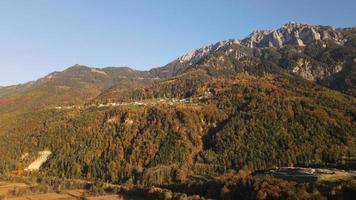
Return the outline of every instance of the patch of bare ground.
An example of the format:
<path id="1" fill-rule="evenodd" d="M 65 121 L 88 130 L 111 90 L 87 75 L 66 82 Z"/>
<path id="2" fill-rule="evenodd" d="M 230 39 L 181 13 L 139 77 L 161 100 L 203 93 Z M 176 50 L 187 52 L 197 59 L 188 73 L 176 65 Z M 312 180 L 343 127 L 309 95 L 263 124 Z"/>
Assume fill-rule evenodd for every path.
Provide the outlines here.
<path id="1" fill-rule="evenodd" d="M 87 197 L 84 199 L 91 200 L 124 200 L 124 198 L 122 196 L 118 195 L 101 195 L 103 196 L 88 197 Z"/>
<path id="2" fill-rule="evenodd" d="M 45 194 L 34 194 L 17 197 L 10 197 L 7 199 L 16 200 L 75 200 L 80 198 L 77 198 L 73 197 L 68 194 L 62 193 L 47 193 Z"/>
<path id="3" fill-rule="evenodd" d="M 269 174 L 278 178 L 300 182 L 311 182 L 322 181 L 326 182 L 345 181 L 349 180 L 356 179 L 356 172 L 354 171 L 349 171 L 333 169 L 310 168 L 294 167 L 283 167 L 271 170 L 266 174 Z"/>
<path id="4" fill-rule="evenodd" d="M 9 193 L 15 189 L 13 188 L 27 188 L 28 186 L 27 184 L 23 183 L 14 183 L 4 182 L 0 182 L 0 196 L 3 195 L 7 195 Z"/>
<path id="5" fill-rule="evenodd" d="M 48 191 L 48 192 L 39 191 L 37 192 L 31 191 L 31 186 L 27 184 L 23 183 L 11 182 L 0 182 L 0 200 L 4 199 L 9 200 L 76 200 L 80 199 L 91 200 L 131 200 L 132 198 L 124 197 L 120 195 L 112 194 L 104 194 L 96 196 L 92 194 L 88 191 L 83 189 L 70 189 L 59 192 Z"/>

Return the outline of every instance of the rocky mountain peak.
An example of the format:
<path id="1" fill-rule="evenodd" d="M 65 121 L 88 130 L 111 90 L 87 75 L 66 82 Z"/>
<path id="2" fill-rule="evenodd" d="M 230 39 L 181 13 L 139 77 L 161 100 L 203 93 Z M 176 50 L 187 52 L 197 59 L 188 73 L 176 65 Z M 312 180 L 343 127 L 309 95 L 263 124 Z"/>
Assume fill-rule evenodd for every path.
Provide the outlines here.
<path id="1" fill-rule="evenodd" d="M 202 48 L 192 50 L 187 53 L 179 58 L 178 59 L 179 62 L 182 63 L 194 63 L 195 60 L 197 60 L 210 53 L 217 51 L 222 48 L 226 46 L 229 46 L 235 44 L 239 44 L 241 43 L 240 40 L 234 39 L 229 39 L 227 40 L 219 41 L 219 42 L 212 45 L 206 46 Z"/>
<path id="2" fill-rule="evenodd" d="M 291 29 L 303 27 L 312 26 L 312 25 L 304 23 L 292 21 L 290 22 L 289 22 L 283 25 L 282 28 L 287 29 Z"/>
<path id="3" fill-rule="evenodd" d="M 297 22 L 290 22 L 277 29 L 273 30 L 257 30 L 253 32 L 246 38 L 242 40 L 232 39 L 224 40 L 214 44 L 203 47 L 198 49 L 194 49 L 190 51 L 176 60 L 175 62 L 185 65 L 193 65 L 196 61 L 209 54 L 215 52 L 232 45 L 240 45 L 251 48 L 257 47 L 258 48 L 270 47 L 281 48 L 286 45 L 297 46 L 305 46 L 316 41 L 325 41 L 329 39 L 334 41 L 339 44 L 344 43 L 344 39 L 342 34 L 338 30 L 331 27 L 322 26 L 318 26 L 309 24 Z"/>
<path id="4" fill-rule="evenodd" d="M 321 40 L 322 41 L 329 39 L 333 40 L 337 43 L 342 44 L 343 42 L 343 37 L 341 33 L 331 27 L 317 26 L 303 23 L 295 22 L 289 22 L 278 29 L 270 31 L 256 31 L 252 33 L 246 38 L 240 42 L 244 45 L 250 47 L 273 47 L 280 48 L 286 45 L 299 46 L 304 46 L 313 42 Z"/>

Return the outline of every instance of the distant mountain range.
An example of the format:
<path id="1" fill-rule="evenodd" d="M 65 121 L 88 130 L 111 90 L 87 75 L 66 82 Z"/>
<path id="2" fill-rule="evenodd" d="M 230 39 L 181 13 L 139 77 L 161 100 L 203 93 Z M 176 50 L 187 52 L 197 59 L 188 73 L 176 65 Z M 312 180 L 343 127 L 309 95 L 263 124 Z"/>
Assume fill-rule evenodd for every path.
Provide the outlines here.
<path id="1" fill-rule="evenodd" d="M 20 85 L 7 87 L 0 87 L 0 96 L 14 92 L 33 88 L 42 84 L 53 85 L 60 85 L 68 79 L 71 79 L 70 83 L 76 84 L 75 81 L 83 83 L 90 83 L 99 87 L 100 91 L 110 87 L 123 85 L 122 80 L 138 80 L 160 78 L 170 78 L 185 72 L 209 56 L 215 53 L 221 53 L 236 60 L 249 58 L 253 59 L 266 60 L 275 64 L 282 68 L 300 76 L 308 80 L 323 82 L 337 89 L 332 83 L 336 79 L 341 80 L 342 76 L 351 75 L 344 72 L 350 70 L 350 65 L 355 65 L 355 60 L 351 58 L 355 52 L 352 50 L 346 55 L 336 51 L 345 51 L 353 47 L 355 42 L 356 28 L 335 28 L 328 26 L 318 26 L 294 22 L 291 22 L 276 30 L 265 30 L 255 31 L 246 38 L 242 40 L 234 39 L 225 40 L 205 47 L 193 50 L 164 66 L 146 71 L 139 71 L 131 69 L 127 67 L 110 67 L 102 69 L 91 68 L 79 65 L 75 65 L 62 72 L 55 72 L 47 76 L 36 81 Z M 289 63 L 282 63 L 286 53 L 293 54 Z M 336 49 L 332 52 L 328 52 L 329 46 L 338 45 L 340 49 Z M 285 47 L 294 49 L 292 51 L 285 52 Z M 272 59 L 267 57 L 277 56 Z M 336 60 L 331 60 L 338 56 Z M 328 58 L 329 55 L 334 57 Z"/>

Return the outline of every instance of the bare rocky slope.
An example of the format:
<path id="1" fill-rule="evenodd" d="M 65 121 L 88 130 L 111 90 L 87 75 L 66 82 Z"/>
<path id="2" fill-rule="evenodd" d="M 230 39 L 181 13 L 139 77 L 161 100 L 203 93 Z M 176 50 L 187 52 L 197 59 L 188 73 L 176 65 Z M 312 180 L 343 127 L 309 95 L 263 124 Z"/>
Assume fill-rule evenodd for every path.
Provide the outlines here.
<path id="1" fill-rule="evenodd" d="M 245 68 L 249 67 L 253 68 L 257 62 L 249 62 L 252 60 L 265 63 L 269 65 L 274 65 L 287 72 L 298 75 L 307 80 L 315 82 L 346 93 L 355 96 L 355 83 L 356 51 L 356 28 L 335 28 L 328 26 L 313 25 L 291 22 L 276 30 L 255 31 L 243 40 L 233 39 L 218 42 L 218 43 L 201 48 L 193 50 L 163 67 L 150 70 L 153 75 L 163 78 L 173 77 L 183 73 L 200 64 L 206 58 L 214 54 L 220 54 L 229 57 L 230 63 L 241 66 L 241 62 Z"/>

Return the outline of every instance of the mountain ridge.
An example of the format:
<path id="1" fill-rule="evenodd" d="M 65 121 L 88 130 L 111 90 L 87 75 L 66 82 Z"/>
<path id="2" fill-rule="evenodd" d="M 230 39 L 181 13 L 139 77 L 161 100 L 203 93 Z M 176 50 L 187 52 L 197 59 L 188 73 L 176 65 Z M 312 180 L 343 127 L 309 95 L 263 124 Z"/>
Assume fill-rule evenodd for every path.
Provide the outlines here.
<path id="1" fill-rule="evenodd" d="M 102 70 L 108 68 L 127 68 L 134 71 L 141 72 L 150 72 L 152 75 L 164 77 L 168 75 L 160 75 L 158 71 L 160 69 L 169 67 L 177 63 L 192 65 L 196 61 L 208 54 L 215 52 L 224 47 L 234 45 L 242 45 L 250 48 L 257 47 L 261 48 L 266 47 L 273 47 L 280 48 L 286 45 L 305 46 L 304 43 L 296 42 L 291 39 L 298 34 L 304 35 L 303 39 L 309 43 L 319 40 L 323 41 L 327 39 L 334 40 L 340 44 L 343 44 L 347 42 L 343 37 L 341 33 L 336 32 L 340 30 L 349 29 L 356 30 L 356 26 L 348 28 L 335 28 L 330 26 L 316 25 L 298 22 L 290 22 L 285 24 L 280 28 L 268 30 L 258 30 L 251 32 L 248 36 L 243 39 L 230 39 L 222 40 L 206 46 L 189 50 L 189 51 L 166 65 L 160 67 L 156 67 L 146 70 L 137 70 L 131 67 L 124 67 L 126 66 L 118 67 L 110 66 L 97 68 L 78 64 L 76 64 L 63 70 L 62 72 L 73 67 L 87 67 Z M 275 37 L 280 37 L 283 32 L 290 39 L 285 42 L 280 43 L 281 39 Z M 2 89 L 7 87 L 23 85 L 29 82 L 6 86 L 0 86 Z M 300 33 L 301 30 L 305 30 L 306 33 Z M 183 69 L 175 69 L 180 71 L 184 70 L 185 66 Z M 320 31 L 322 33 L 316 33 L 316 30 Z M 299 39 L 299 35 L 298 37 L 293 39 Z M 277 44 L 274 40 L 278 40 Z M 182 68 L 182 65 L 178 66 Z M 323 38 L 321 35 L 323 33 Z"/>
<path id="2" fill-rule="evenodd" d="M 216 43 L 192 50 L 163 67 L 151 69 L 150 72 L 162 78 L 167 77 L 171 77 L 183 72 L 188 68 L 193 65 L 205 56 L 219 51 L 224 48 L 227 48 L 238 45 L 250 48 L 275 48 L 279 49 L 290 45 L 296 47 L 305 47 L 307 45 L 320 41 L 322 46 L 326 48 L 328 44 L 332 41 L 339 45 L 343 45 L 351 39 L 343 33 L 348 29 L 351 29 L 351 33 L 356 34 L 356 28 L 335 28 L 327 26 L 304 24 L 305 23 L 290 22 L 278 29 L 265 31 L 254 31 L 249 36 L 244 39 L 233 39 L 223 40 Z"/>
<path id="3" fill-rule="evenodd" d="M 58 99 L 67 98 L 64 104 L 70 104 L 87 101 L 95 98 L 104 92 L 108 95 L 112 92 L 146 84 L 150 84 L 161 79 L 169 79 L 184 73 L 200 69 L 211 75 L 216 74 L 226 75 L 238 72 L 259 73 L 274 73 L 283 71 L 301 76 L 305 79 L 346 93 L 350 95 L 356 95 L 356 84 L 353 80 L 355 76 L 355 59 L 356 28 L 334 28 L 325 26 L 291 22 L 275 30 L 263 31 L 255 31 L 243 40 L 233 39 L 223 40 L 204 47 L 192 50 L 181 56 L 164 66 L 144 71 L 134 69 L 127 67 L 111 67 L 97 68 L 76 64 L 60 72 L 54 72 L 37 80 L 17 85 L 0 88 L 0 97 L 18 96 L 36 88 L 41 89 L 40 93 L 53 93 L 59 97 Z M 78 91 L 70 90 L 74 86 L 81 90 L 78 95 Z M 52 104 L 60 103 L 55 100 Z M 71 101 L 71 96 L 76 97 Z M 52 89 L 47 88 L 51 84 Z M 69 93 L 77 95 L 68 95 Z"/>

